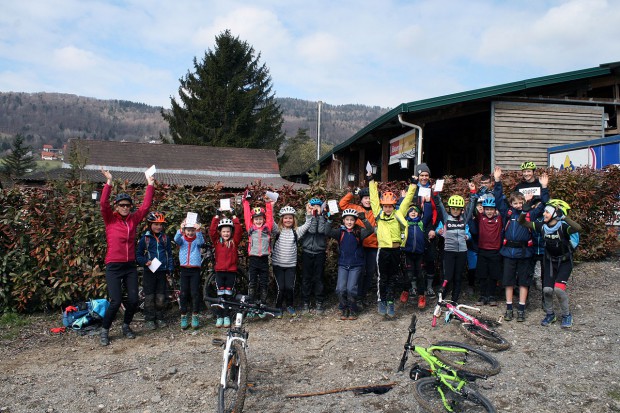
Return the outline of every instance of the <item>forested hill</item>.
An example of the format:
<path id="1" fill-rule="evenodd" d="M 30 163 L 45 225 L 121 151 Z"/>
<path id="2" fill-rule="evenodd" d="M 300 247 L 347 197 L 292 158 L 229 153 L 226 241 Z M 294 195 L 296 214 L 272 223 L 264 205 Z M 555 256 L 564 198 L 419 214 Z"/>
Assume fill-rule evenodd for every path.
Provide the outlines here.
<path id="1" fill-rule="evenodd" d="M 141 141 L 159 140 L 159 133 L 168 134 L 168 125 L 162 118 L 159 107 L 122 100 L 103 100 L 67 94 L 53 93 L 30 93 L 0 92 L 0 154 L 8 149 L 13 136 L 19 133 L 25 137 L 25 143 L 37 150 L 41 149 L 43 144 L 50 144 L 59 149 L 70 138 L 78 137 L 91 139 Z M 388 110 L 383 108 L 352 104 L 335 106 L 323 103 L 321 110 L 321 136 L 323 141 L 338 145 Z M 307 128 L 309 136 L 316 137 L 318 110 L 318 103 L 292 98 L 277 98 L 284 115 L 284 130 L 288 137 L 294 136 L 299 128 Z"/>

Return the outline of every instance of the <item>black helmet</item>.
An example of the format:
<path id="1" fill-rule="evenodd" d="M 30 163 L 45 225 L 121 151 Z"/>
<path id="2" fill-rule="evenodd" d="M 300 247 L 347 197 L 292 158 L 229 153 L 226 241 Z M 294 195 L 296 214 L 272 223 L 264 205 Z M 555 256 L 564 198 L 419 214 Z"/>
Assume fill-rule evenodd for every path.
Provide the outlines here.
<path id="1" fill-rule="evenodd" d="M 126 193 L 120 193 L 115 196 L 114 204 L 120 203 L 118 202 L 122 201 L 129 201 L 132 205 L 133 203 L 132 199 L 130 195 Z"/>
<path id="2" fill-rule="evenodd" d="M 369 196 L 369 188 L 365 187 L 366 188 L 361 188 L 358 194 L 360 198 L 360 199 L 366 196 Z"/>

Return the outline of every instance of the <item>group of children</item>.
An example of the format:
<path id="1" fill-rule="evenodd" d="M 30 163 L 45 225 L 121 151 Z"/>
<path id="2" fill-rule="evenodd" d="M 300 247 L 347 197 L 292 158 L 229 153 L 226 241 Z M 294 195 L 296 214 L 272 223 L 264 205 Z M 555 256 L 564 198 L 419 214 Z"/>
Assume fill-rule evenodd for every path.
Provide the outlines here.
<path id="1" fill-rule="evenodd" d="M 565 287 L 572 268 L 572 250 L 566 240 L 581 227 L 567 216 L 569 206 L 563 201 L 549 199 L 547 174 L 534 178 L 535 164 L 527 162 L 522 165 L 524 180 L 506 199 L 501 182 L 502 169 L 496 167 L 493 174 L 494 186 L 489 176 L 483 176 L 478 190 L 471 182 L 469 203 L 460 195 L 449 196 L 446 206 L 430 181 L 430 170 L 426 164 L 418 164 L 407 189 L 400 198 L 390 191 L 379 193 L 378 184 L 370 173 L 368 188 L 359 189 L 357 204 L 353 193 L 348 193 L 340 201 L 341 225 L 333 228 L 331 214 L 322 199 L 313 198 L 306 204 L 304 224 L 298 225 L 296 208 L 285 206 L 279 210 L 276 224 L 273 201 L 265 198 L 264 206 L 251 207 L 252 194 L 246 192 L 242 200 L 247 246 L 249 284 L 247 294 L 253 300 L 267 301 L 269 284 L 269 256 L 277 288 L 275 306 L 292 315 L 296 315 L 295 299 L 298 247 L 302 248 L 301 257 L 302 279 L 301 284 L 302 312 L 309 312 L 313 296 L 317 314 L 323 314 L 325 296 L 323 277 L 328 237 L 337 240 L 339 251 L 336 289 L 341 320 L 354 320 L 367 303 L 367 295 L 376 276 L 378 313 L 387 317 L 395 317 L 395 298 L 400 291 L 400 301 L 407 301 L 411 292 L 416 295 L 418 308 L 425 309 L 427 296 L 434 296 L 433 286 L 437 234 L 444 239 L 441 287 L 444 294 L 450 289 L 453 302 L 459 300 L 466 270 L 475 275 L 480 296 L 476 305 L 497 305 L 497 287 L 503 285 L 506 302 L 505 321 L 513 320 L 516 306 L 516 321 L 524 321 L 527 295 L 533 280 L 533 239 L 538 235 L 539 243 L 544 249 L 542 264 L 545 317 L 541 324 L 546 326 L 557 320 L 552 306 L 554 295 L 560 301 L 563 328 L 573 325 Z M 152 212 L 147 216 L 148 228 L 138 242 L 137 262 L 144 266 L 144 284 L 146 329 L 165 326 L 162 313 L 165 303 L 166 276 L 173 268 L 171 241 L 164 233 L 165 216 L 159 212 Z M 181 328 L 199 328 L 201 249 L 206 245 L 199 224 L 188 225 L 183 222 L 173 239 L 179 247 L 181 306 Z M 241 222 L 235 215 L 229 218 L 216 215 L 211 222 L 208 234 L 214 248 L 217 295 L 232 297 L 235 285 L 238 262 L 238 249 L 243 233 Z M 230 317 L 223 309 L 215 310 L 217 327 L 230 327 Z M 536 197 L 522 194 L 524 188 L 540 188 Z M 150 267 L 155 257 L 161 264 L 153 272 Z M 516 288 L 518 303 L 512 304 Z M 429 188 L 421 197 L 421 188 Z"/>

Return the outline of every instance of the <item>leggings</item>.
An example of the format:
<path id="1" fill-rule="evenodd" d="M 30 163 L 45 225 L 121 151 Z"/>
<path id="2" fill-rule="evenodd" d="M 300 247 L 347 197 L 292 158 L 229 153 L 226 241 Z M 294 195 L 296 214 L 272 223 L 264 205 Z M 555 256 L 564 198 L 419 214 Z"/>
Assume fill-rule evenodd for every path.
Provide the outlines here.
<path id="1" fill-rule="evenodd" d="M 448 285 L 453 282 L 451 301 L 457 302 L 460 296 L 462 283 L 462 276 L 465 268 L 467 257 L 467 252 L 465 251 L 460 252 L 444 251 L 443 264 L 444 262 L 444 281 L 448 281 Z"/>
<path id="2" fill-rule="evenodd" d="M 181 267 L 180 272 L 180 290 L 181 314 L 187 314 L 188 310 L 188 305 L 191 295 L 192 311 L 196 315 L 200 309 L 200 283 L 201 279 L 200 268 Z"/>
<path id="3" fill-rule="evenodd" d="M 135 262 L 126 262 L 124 263 L 108 263 L 106 267 L 106 279 L 108 295 L 110 299 L 110 305 L 103 318 L 102 327 L 105 329 L 109 329 L 122 303 L 122 289 L 124 284 L 127 291 L 127 300 L 125 304 L 124 324 L 130 324 L 137 309 L 139 300 L 138 295 L 138 278 L 136 264 Z"/>
<path id="4" fill-rule="evenodd" d="M 273 270 L 277 286 L 276 308 L 282 308 L 284 300 L 288 306 L 293 306 L 294 298 L 296 275 L 296 267 L 287 267 L 273 266 Z"/>

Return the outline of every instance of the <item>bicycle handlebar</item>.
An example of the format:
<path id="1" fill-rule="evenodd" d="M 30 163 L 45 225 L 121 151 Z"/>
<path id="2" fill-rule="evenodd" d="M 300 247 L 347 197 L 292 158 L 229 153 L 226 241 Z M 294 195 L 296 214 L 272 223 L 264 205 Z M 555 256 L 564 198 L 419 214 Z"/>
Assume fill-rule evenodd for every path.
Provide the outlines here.
<path id="1" fill-rule="evenodd" d="M 414 333 L 415 333 L 416 329 L 417 320 L 417 316 L 414 314 L 413 313 L 411 320 L 411 322 L 409 328 L 409 332 Z"/>
<path id="2" fill-rule="evenodd" d="M 258 303 L 254 303 L 242 301 L 232 301 L 219 297 L 215 297 L 204 297 L 205 301 L 212 302 L 211 306 L 216 305 L 225 306 L 229 309 L 239 308 L 240 309 L 249 309 L 254 310 L 260 312 L 264 312 L 277 314 L 281 312 L 281 309 L 269 307 L 265 305 Z"/>

